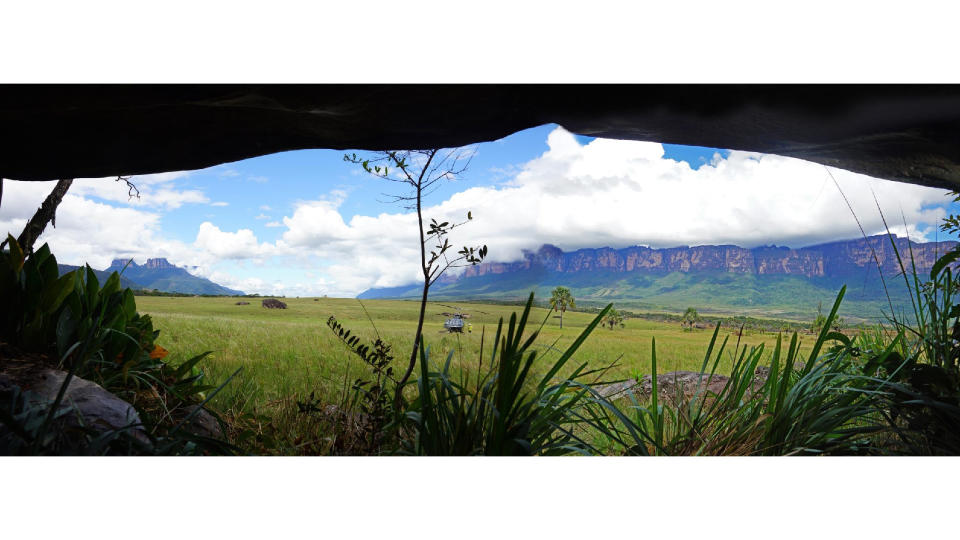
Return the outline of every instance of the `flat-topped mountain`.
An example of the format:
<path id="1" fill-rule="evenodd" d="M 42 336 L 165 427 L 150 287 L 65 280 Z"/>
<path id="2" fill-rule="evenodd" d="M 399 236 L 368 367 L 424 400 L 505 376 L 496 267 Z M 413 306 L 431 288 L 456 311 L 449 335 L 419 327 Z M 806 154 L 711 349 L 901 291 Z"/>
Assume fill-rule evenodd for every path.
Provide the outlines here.
<path id="1" fill-rule="evenodd" d="M 521 260 L 507 263 L 488 263 L 466 268 L 460 275 L 446 276 L 431 289 L 432 298 L 517 299 L 534 290 L 543 300 L 557 284 L 571 287 L 578 302 L 589 304 L 613 302 L 622 307 L 681 310 L 691 306 L 703 310 L 739 311 L 805 317 L 815 312 L 819 302 L 829 307 L 841 285 L 849 286 L 844 305 L 846 311 L 864 317 L 878 316 L 882 307 L 889 312 L 884 280 L 893 301 L 904 301 L 907 296 L 896 251 L 909 271 L 914 264 L 920 276 L 927 274 L 937 258 L 958 245 L 955 241 L 923 243 L 912 242 L 905 238 L 894 237 L 895 251 L 888 236 L 879 235 L 863 239 L 840 241 L 795 249 L 781 246 L 742 247 L 731 245 L 686 246 L 660 249 L 638 246 L 617 249 L 606 247 L 565 252 L 553 245 L 544 245 L 535 251 L 525 251 Z M 359 298 L 413 298 L 419 296 L 417 283 L 407 286 L 364 291 Z"/>
<path id="2" fill-rule="evenodd" d="M 565 252 L 554 246 L 546 244 L 536 251 L 525 251 L 521 261 L 509 263 L 488 263 L 466 268 L 461 275 L 447 278 L 447 283 L 478 276 L 520 271 L 540 267 L 552 272 L 571 273 L 590 271 L 606 271 L 618 273 L 657 273 L 714 271 L 749 274 L 801 275 L 807 277 L 840 276 L 859 273 L 868 268 L 876 270 L 879 263 L 885 275 L 898 273 L 900 269 L 896 254 L 887 236 L 879 235 L 862 239 L 835 242 L 796 249 L 774 246 L 747 248 L 731 245 L 710 245 L 659 249 L 639 246 L 617 249 L 606 247 Z M 896 237 L 894 241 L 902 257 L 908 258 L 911 252 L 917 268 L 929 270 L 939 256 L 957 245 L 955 241 L 926 243 L 909 242 L 906 238 Z"/>
<path id="3" fill-rule="evenodd" d="M 154 289 L 165 292 L 174 292 L 188 294 L 230 295 L 243 295 L 243 292 L 224 287 L 204 278 L 190 274 L 186 269 L 175 266 L 164 258 L 152 258 L 147 260 L 145 264 L 139 265 L 131 259 L 114 259 L 105 272 L 109 273 L 115 271 L 121 273 L 121 277 L 127 279 L 145 289 Z"/>
<path id="4" fill-rule="evenodd" d="M 114 259 L 109 268 L 116 270 L 122 269 L 129 262 L 132 268 L 133 266 L 154 270 L 178 268 L 165 258 L 149 258 L 144 265 L 140 266 L 133 262 L 133 259 Z"/>

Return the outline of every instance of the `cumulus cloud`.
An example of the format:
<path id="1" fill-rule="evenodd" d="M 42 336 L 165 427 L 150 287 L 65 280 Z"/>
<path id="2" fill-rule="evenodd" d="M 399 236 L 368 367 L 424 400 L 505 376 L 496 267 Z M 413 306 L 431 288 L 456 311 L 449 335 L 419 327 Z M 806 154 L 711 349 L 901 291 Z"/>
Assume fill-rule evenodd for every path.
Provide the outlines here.
<path id="1" fill-rule="evenodd" d="M 164 239 L 159 230 L 160 215 L 155 212 L 126 207 L 117 207 L 94 201 L 73 193 L 72 187 L 58 208 L 56 216 L 56 227 L 49 225 L 37 241 L 37 245 L 48 243 L 60 262 L 67 264 L 78 264 L 88 263 L 97 268 L 107 267 L 114 257 L 125 256 L 137 258 L 140 262 L 149 257 L 172 256 L 183 251 L 181 243 Z M 21 182 L 5 181 L 3 203 L 0 209 L 0 229 L 16 236 L 53 187 L 56 182 Z"/>
<path id="2" fill-rule="evenodd" d="M 220 207 L 224 207 L 229 206 L 229 202 L 218 201 L 216 202 L 211 203 L 211 206 Z"/>
<path id="3" fill-rule="evenodd" d="M 207 258 L 217 261 L 228 259 L 261 259 L 276 253 L 276 248 L 268 244 L 258 242 L 252 230 L 248 229 L 240 229 L 235 232 L 223 231 L 211 222 L 205 221 L 200 226 L 193 247 L 201 251 Z"/>
<path id="4" fill-rule="evenodd" d="M 175 181 L 190 175 L 188 171 L 179 171 L 130 177 L 129 181 L 136 187 L 136 191 L 131 190 L 124 181 L 118 181 L 116 177 L 100 178 L 81 178 L 74 181 L 69 192 L 79 196 L 126 204 L 131 206 L 152 207 L 170 210 L 178 208 L 185 204 L 201 204 L 211 202 L 202 191 L 194 189 L 178 189 Z M 221 206 L 227 203 L 214 203 L 214 206 Z"/>
<path id="5" fill-rule="evenodd" d="M 658 143 L 597 139 L 584 146 L 560 127 L 549 134 L 547 152 L 520 167 L 513 177 L 499 186 L 470 188 L 424 210 L 424 217 L 456 222 L 464 219 L 470 210 L 476 219 L 451 235 L 456 246 L 488 244 L 490 261 L 519 260 L 523 251 L 549 242 L 569 251 L 586 247 L 647 245 L 654 247 L 711 244 L 735 244 L 749 247 L 772 243 L 797 247 L 861 235 L 856 221 L 824 166 L 795 159 L 737 151 L 724 158 L 718 155 L 695 171 L 687 163 L 665 158 L 663 146 Z M 330 263 L 323 269 L 343 291 L 355 293 L 371 286 L 393 286 L 417 281 L 419 257 L 416 218 L 413 213 L 386 213 L 375 216 L 356 215 L 347 223 L 338 210 L 345 193 L 322 200 L 301 202 L 283 222 L 287 229 L 281 239 L 286 246 L 310 251 Z M 873 196 L 875 196 L 895 232 L 928 241 L 948 201 L 943 190 L 880 180 L 832 168 L 837 183 L 849 199 L 867 234 L 877 234 L 885 230 Z"/>

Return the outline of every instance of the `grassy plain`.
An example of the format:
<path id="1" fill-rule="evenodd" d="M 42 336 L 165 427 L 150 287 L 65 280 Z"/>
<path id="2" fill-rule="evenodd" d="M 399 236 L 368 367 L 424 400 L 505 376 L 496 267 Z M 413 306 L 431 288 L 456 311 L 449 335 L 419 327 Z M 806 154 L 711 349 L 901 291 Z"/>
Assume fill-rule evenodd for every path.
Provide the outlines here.
<path id="1" fill-rule="evenodd" d="M 138 311 L 150 314 L 161 333 L 157 343 L 171 351 L 167 360 L 175 365 L 203 351 L 214 352 L 200 364 L 212 384 L 221 382 L 240 366 L 243 370 L 212 402 L 220 410 L 250 413 L 265 412 L 282 402 L 302 398 L 313 392 L 326 403 L 339 403 L 354 380 L 368 373 L 363 363 L 346 349 L 326 326 L 328 316 L 335 316 L 344 326 L 367 341 L 379 335 L 394 347 L 396 369 L 401 370 L 409 356 L 419 304 L 408 300 L 364 300 L 362 305 L 356 299 L 283 299 L 290 306 L 285 310 L 264 309 L 256 297 L 247 305 L 235 305 L 237 298 L 167 297 L 137 297 Z M 592 369 L 615 364 L 602 380 L 626 379 L 650 372 L 651 338 L 656 337 L 659 372 L 699 369 L 713 330 L 684 330 L 676 324 L 634 318 L 625 320 L 625 328 L 597 328 L 577 354 L 578 364 L 587 362 Z M 471 317 L 472 333 L 448 334 L 442 326 L 450 307 L 430 302 L 423 336 L 435 362 L 443 361 L 452 349 L 454 367 L 474 374 L 480 362 L 481 339 L 486 328 L 483 361 L 489 361 L 492 340 L 499 318 L 521 311 L 521 306 L 457 303 Z M 544 356 L 566 348 L 595 316 L 588 313 L 566 312 L 561 330 L 557 316 L 541 308 L 534 308 L 531 319 L 538 324 L 546 319 L 538 344 Z M 775 333 L 746 332 L 740 339 L 740 347 L 765 344 L 769 352 L 776 339 Z M 738 339 L 734 328 L 721 328 L 720 338 L 729 337 L 728 351 L 732 352 Z M 727 373 L 732 365 L 732 354 L 726 354 L 718 372 Z M 813 345 L 814 336 L 801 336 L 804 352 Z M 548 367 L 548 357 L 536 363 Z"/>

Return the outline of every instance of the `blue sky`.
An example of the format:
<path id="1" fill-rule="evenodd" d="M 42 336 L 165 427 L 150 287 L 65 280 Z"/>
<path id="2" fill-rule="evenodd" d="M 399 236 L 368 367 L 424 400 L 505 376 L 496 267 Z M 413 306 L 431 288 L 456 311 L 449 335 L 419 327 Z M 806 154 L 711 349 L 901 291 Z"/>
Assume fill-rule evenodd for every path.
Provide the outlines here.
<path id="1" fill-rule="evenodd" d="M 645 142 L 604 140 L 570 134 L 554 124 L 521 131 L 501 140 L 475 145 L 468 171 L 458 180 L 443 183 L 427 200 L 426 217 L 461 220 L 469 209 L 477 218 L 451 239 L 456 243 L 489 244 L 491 260 L 509 261 L 547 241 L 568 250 L 586 247 L 648 245 L 656 247 L 726 243 L 748 246 L 775 244 L 794 247 L 859 236 L 859 230 L 823 166 L 777 156 Z M 62 262 L 105 267 L 113 257 L 132 256 L 139 261 L 157 255 L 230 287 L 264 294 L 352 296 L 369 287 L 400 285 L 416 280 L 417 243 L 414 216 L 382 194 L 396 192 L 397 185 L 373 177 L 342 159 L 344 151 L 302 150 L 263 156 L 204 169 L 133 177 L 141 192 L 140 199 L 129 200 L 124 187 L 111 179 L 78 179 L 59 211 L 58 226 L 43 235 Z M 869 235 L 884 230 L 872 198 L 875 194 L 895 232 L 922 240 L 943 239 L 933 225 L 949 210 L 944 191 L 873 179 L 834 168 L 834 173 Z M 51 187 L 42 183 L 7 182 L 0 223 L 15 234 Z"/>
<path id="2" fill-rule="evenodd" d="M 401 207 L 382 194 L 396 191 L 393 186 L 364 173 L 355 165 L 343 161 L 344 152 L 331 150 L 302 150 L 273 154 L 225 164 L 191 173 L 178 183 L 184 187 L 202 190 L 212 202 L 227 202 L 228 206 L 214 206 L 199 212 L 195 206 L 186 205 L 164 214 L 162 226 L 172 237 L 186 242 L 193 241 L 200 223 L 212 220 L 223 229 L 254 228 L 260 240 L 275 241 L 282 232 L 282 227 L 268 227 L 267 223 L 276 223 L 299 201 L 326 196 L 333 190 L 342 190 L 348 196 L 339 208 L 346 221 L 357 215 L 373 215 L 383 212 L 394 212 Z M 477 145 L 478 149 L 470 164 L 468 180 L 470 187 L 493 186 L 508 179 L 518 166 L 547 151 L 546 137 L 555 126 L 547 125 L 519 132 L 499 141 Z M 666 158 L 687 162 L 694 170 L 709 162 L 715 153 L 727 156 L 729 151 L 702 147 L 663 144 Z M 447 182 L 431 195 L 431 200 L 442 200 L 464 188 L 464 182 Z M 593 137 L 577 136 L 579 143 L 588 144 Z"/>

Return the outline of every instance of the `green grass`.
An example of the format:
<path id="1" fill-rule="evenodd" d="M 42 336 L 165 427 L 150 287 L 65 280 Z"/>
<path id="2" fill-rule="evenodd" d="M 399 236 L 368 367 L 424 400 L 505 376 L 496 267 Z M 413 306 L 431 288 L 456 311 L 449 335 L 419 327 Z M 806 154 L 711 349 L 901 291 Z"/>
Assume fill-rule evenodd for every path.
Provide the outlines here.
<path id="1" fill-rule="evenodd" d="M 709 272 L 632 275 L 601 270 L 581 273 L 554 273 L 532 270 L 521 272 L 480 276 L 446 284 L 439 284 L 430 290 L 433 300 L 467 298 L 479 301 L 509 299 L 523 301 L 532 289 L 541 301 L 546 300 L 555 286 L 562 285 L 570 288 L 579 306 L 601 307 L 612 301 L 620 308 L 636 311 L 682 312 L 692 305 L 704 314 L 749 316 L 807 320 L 812 319 L 819 303 L 830 301 L 842 286 L 847 285 L 849 292 L 839 314 L 853 322 L 878 322 L 887 306 L 886 296 L 876 275 L 829 278 L 766 274 L 741 274 L 726 272 Z M 889 292 L 896 305 L 908 300 L 907 292 L 902 283 L 888 278 Z M 420 290 L 414 286 L 381 291 L 392 298 L 419 298 Z"/>
<path id="2" fill-rule="evenodd" d="M 214 408 L 252 413 L 314 393 L 327 403 L 339 403 L 355 379 L 367 375 L 367 367 L 334 337 L 324 323 L 331 314 L 365 341 L 378 335 L 356 299 L 285 299 L 288 310 L 265 310 L 257 299 L 250 299 L 250 305 L 238 306 L 235 298 L 197 298 L 137 297 L 138 311 L 150 314 L 161 333 L 157 343 L 171 351 L 168 361 L 175 365 L 203 351 L 215 351 L 201 364 L 211 384 L 221 382 L 240 366 L 244 369 L 213 401 Z M 604 376 L 604 380 L 619 379 L 650 373 L 650 338 L 656 336 L 658 371 L 698 370 L 713 330 L 683 331 L 680 325 L 634 318 L 625 320 L 626 328 L 597 328 L 578 351 L 575 363 L 588 362 L 592 370 L 617 361 L 617 365 Z M 443 331 L 444 312 L 451 309 L 431 301 L 423 335 L 433 358 L 443 358 L 454 349 L 452 369 L 476 372 L 482 329 L 486 325 L 488 350 L 498 319 L 523 310 L 521 306 L 457 303 L 472 317 L 473 333 L 450 334 Z M 417 302 L 390 300 L 364 300 L 364 305 L 382 337 L 393 346 L 399 367 L 408 359 L 418 308 Z M 546 316 L 551 315 L 536 344 L 543 349 L 533 373 L 545 372 L 556 353 L 548 354 L 550 346 L 561 351 L 571 344 L 595 315 L 587 313 L 566 312 L 561 330 L 558 319 L 543 308 L 533 308 L 530 320 L 538 325 Z M 746 333 L 741 339 L 741 347 L 763 344 L 772 352 L 777 334 Z M 732 356 L 722 360 L 717 373 L 728 373 L 733 365 Z M 808 351 L 815 338 L 806 335 L 802 350 Z M 734 333 L 733 329 L 721 328 L 720 337 Z"/>

